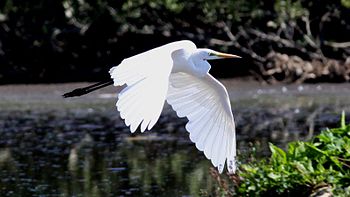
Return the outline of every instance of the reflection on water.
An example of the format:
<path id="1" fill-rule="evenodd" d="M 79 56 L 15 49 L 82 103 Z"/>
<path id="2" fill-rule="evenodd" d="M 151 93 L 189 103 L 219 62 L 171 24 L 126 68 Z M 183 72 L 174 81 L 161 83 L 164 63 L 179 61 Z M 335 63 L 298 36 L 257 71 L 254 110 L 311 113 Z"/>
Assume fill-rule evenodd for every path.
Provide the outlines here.
<path id="1" fill-rule="evenodd" d="M 184 138 L 187 134 L 178 138 L 163 136 L 159 137 L 151 133 L 131 137 L 124 127 L 111 126 L 105 115 L 92 112 L 80 113 L 78 117 L 74 117 L 75 113 L 68 113 L 64 115 L 54 112 L 39 113 L 30 111 L 20 112 L 9 111 L 3 113 L 2 117 L 4 121 L 2 136 L 0 143 L 0 180 L 1 196 L 123 196 L 197 196 L 201 188 L 210 191 L 215 189 L 215 182 L 209 175 L 210 162 L 190 143 Z"/>
<path id="2" fill-rule="evenodd" d="M 217 188 L 216 182 L 209 174 L 210 163 L 195 147 L 188 139 L 188 134 L 184 129 L 185 119 L 178 119 L 168 108 L 152 131 L 141 134 L 130 134 L 113 108 L 115 99 L 108 97 L 89 96 L 85 98 L 65 101 L 42 94 L 34 96 L 19 95 L 15 94 L 0 95 L 0 196 L 198 196 L 203 191 L 210 194 L 215 192 Z M 344 84 L 336 88 L 312 86 L 252 87 L 224 84 L 228 87 L 237 124 L 239 154 L 243 162 L 248 159 L 242 157 L 252 152 L 252 147 L 256 148 L 257 156 L 267 155 L 267 142 L 271 141 L 282 146 L 290 140 L 311 138 L 320 129 L 337 125 L 341 110 L 349 111 L 350 93 Z"/>
<path id="3" fill-rule="evenodd" d="M 1 179 L 1 196 L 9 196 L 13 194 L 20 196 L 46 195 L 55 196 L 117 196 L 121 195 L 168 196 L 197 195 L 201 188 L 209 189 L 214 187 L 214 182 L 208 174 L 209 163 L 194 148 L 188 144 L 175 141 L 130 141 L 126 140 L 109 143 L 94 141 L 90 135 L 86 134 L 80 142 L 75 144 L 62 143 L 53 145 L 39 142 L 41 141 L 19 143 L 18 147 L 1 149 L 0 155 Z M 57 136 L 51 139 L 55 141 Z"/>

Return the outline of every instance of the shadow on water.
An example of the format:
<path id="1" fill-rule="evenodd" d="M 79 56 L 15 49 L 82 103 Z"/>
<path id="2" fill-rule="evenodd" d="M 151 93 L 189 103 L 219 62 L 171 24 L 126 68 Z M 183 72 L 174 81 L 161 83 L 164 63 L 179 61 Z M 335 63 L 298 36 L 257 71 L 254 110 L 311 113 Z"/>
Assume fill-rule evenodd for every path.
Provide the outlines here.
<path id="1" fill-rule="evenodd" d="M 56 96 L 46 96 L 40 93 L 33 96 L 8 92 L 0 97 L 0 196 L 198 196 L 201 192 L 214 193 L 217 187 L 216 182 L 209 174 L 210 162 L 195 147 L 188 139 L 188 134 L 184 129 L 185 119 L 178 119 L 167 105 L 157 125 L 150 132 L 130 134 L 113 107 L 115 100 L 114 96 L 99 93 L 81 99 L 63 100 Z M 320 89 L 317 85 L 299 86 L 252 86 L 232 84 L 224 81 L 229 91 L 237 125 L 238 143 L 239 154 L 242 160 L 254 150 L 259 158 L 268 154 L 266 142 L 271 141 L 283 147 L 289 141 L 299 139 L 304 140 L 309 139 L 323 128 L 336 126 L 339 121 L 339 115 L 342 110 L 349 111 L 349 99 L 350 92 L 345 85 L 323 85 Z"/>

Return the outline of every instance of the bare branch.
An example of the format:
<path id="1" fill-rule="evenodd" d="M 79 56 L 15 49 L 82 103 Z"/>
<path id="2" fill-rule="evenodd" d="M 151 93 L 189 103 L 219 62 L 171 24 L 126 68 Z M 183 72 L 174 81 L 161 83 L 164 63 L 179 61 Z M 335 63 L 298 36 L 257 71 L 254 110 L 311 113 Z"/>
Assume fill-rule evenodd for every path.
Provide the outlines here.
<path id="1" fill-rule="evenodd" d="M 340 42 L 342 43 L 328 41 L 324 41 L 324 44 L 331 47 L 336 48 L 350 48 L 350 42 Z"/>
<path id="2" fill-rule="evenodd" d="M 286 39 L 284 39 L 276 35 L 267 34 L 257 30 L 252 29 L 248 29 L 248 32 L 254 34 L 254 35 L 266 40 L 268 40 L 281 43 L 286 46 L 288 47 L 295 48 L 296 48 L 295 43 L 292 42 Z"/>
<path id="3" fill-rule="evenodd" d="M 209 40 L 211 46 L 212 45 L 216 45 L 229 46 L 233 46 L 235 45 L 233 41 L 226 41 L 214 38 L 213 38 Z"/>
<path id="4" fill-rule="evenodd" d="M 319 46 L 314 42 L 310 36 L 306 35 L 304 35 L 304 38 L 307 43 L 312 47 L 316 49 L 319 49 Z"/>
<path id="5" fill-rule="evenodd" d="M 303 16 L 302 19 L 305 23 L 306 27 L 306 31 L 308 36 L 311 37 L 312 37 L 311 28 L 310 27 L 310 23 L 309 16 Z"/>
<path id="6" fill-rule="evenodd" d="M 237 40 L 235 36 L 233 34 L 228 26 L 225 22 L 222 22 L 221 25 L 222 25 L 224 30 L 228 37 L 231 41 L 236 41 Z"/>

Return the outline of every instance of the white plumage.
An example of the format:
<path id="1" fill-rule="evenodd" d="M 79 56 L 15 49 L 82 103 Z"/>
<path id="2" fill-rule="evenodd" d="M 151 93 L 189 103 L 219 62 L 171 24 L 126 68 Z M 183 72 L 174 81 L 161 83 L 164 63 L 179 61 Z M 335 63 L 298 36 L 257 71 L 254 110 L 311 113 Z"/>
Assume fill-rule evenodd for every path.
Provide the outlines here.
<path id="1" fill-rule="evenodd" d="M 190 41 L 177 41 L 145 52 L 123 60 L 118 66 L 114 67 L 110 70 L 111 77 L 113 78 L 115 86 L 127 85 L 118 95 L 118 100 L 116 105 L 121 117 L 125 120 L 125 124 L 130 127 L 131 132 L 135 132 L 140 125 L 140 131 L 150 130 L 158 120 L 164 105 L 165 99 L 173 108 L 179 117 L 185 117 L 189 120 L 186 125 L 186 129 L 190 134 L 191 141 L 194 142 L 199 150 L 204 151 L 205 156 L 212 161 L 212 164 L 222 173 L 226 159 L 229 173 L 234 173 L 236 168 L 235 164 L 236 148 L 235 125 L 227 92 L 224 86 L 207 72 L 210 70 L 210 65 L 206 60 L 239 57 L 234 55 L 226 54 L 207 49 L 197 49 L 194 43 Z"/>

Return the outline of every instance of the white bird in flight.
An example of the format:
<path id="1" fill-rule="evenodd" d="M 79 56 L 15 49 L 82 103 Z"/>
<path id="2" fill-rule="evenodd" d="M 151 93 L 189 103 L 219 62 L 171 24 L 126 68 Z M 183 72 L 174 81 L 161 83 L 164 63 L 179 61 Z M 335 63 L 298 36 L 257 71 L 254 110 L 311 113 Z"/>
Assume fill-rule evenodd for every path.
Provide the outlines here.
<path id="1" fill-rule="evenodd" d="M 142 53 L 123 60 L 119 65 L 111 68 L 109 72 L 113 81 L 96 84 L 85 88 L 78 89 L 64 95 L 64 97 L 79 96 L 111 84 L 115 86 L 121 86 L 126 84 L 126 86 L 118 95 L 118 100 L 116 105 L 121 117 L 130 128 L 132 133 L 140 127 L 141 132 L 152 129 L 158 120 L 166 100 L 176 112 L 178 117 L 185 117 L 189 120 L 185 127 L 190 134 L 190 139 L 200 151 L 203 151 L 206 157 L 211 160 L 212 164 L 222 173 L 224 168 L 225 163 L 227 160 L 227 168 L 229 173 L 235 173 L 236 167 L 236 146 L 235 125 L 233 116 L 227 91 L 224 86 L 209 73 L 211 66 L 207 60 L 227 58 L 241 58 L 235 55 L 218 52 L 210 49 L 198 48 L 192 41 L 184 40 L 167 44 Z"/>

